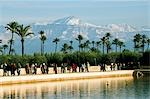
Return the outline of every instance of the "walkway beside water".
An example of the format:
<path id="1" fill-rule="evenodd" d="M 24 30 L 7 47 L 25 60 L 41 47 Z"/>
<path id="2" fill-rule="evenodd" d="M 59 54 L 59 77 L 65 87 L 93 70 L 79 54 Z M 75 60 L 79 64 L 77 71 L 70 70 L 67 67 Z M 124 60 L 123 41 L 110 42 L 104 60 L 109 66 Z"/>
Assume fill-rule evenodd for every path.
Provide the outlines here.
<path id="1" fill-rule="evenodd" d="M 134 71 L 132 70 L 117 70 L 119 71 L 114 71 L 98 72 L 91 72 L 77 73 L 73 73 L 57 74 L 51 74 L 35 75 L 28 75 L 16 76 L 12 76 L 0 77 L 0 85 L 14 84 L 27 83 L 43 82 L 61 81 L 68 80 L 72 80 L 87 79 L 101 78 L 110 77 L 119 77 L 132 76 L 132 75 Z"/>

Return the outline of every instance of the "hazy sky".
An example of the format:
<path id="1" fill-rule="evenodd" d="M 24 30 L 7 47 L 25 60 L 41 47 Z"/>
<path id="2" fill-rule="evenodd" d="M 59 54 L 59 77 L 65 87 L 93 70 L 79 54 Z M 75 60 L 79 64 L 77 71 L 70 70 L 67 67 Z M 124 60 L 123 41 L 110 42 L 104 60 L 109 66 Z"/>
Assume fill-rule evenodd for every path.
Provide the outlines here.
<path id="1" fill-rule="evenodd" d="M 150 1 L 148 0 L 0 0 L 0 24 L 4 25 L 14 20 L 25 24 L 29 24 L 35 22 L 49 21 L 61 18 L 68 16 L 74 16 L 78 17 L 82 20 L 93 24 L 102 25 L 116 23 L 126 23 L 131 25 L 140 27 L 143 26 L 150 26 Z"/>

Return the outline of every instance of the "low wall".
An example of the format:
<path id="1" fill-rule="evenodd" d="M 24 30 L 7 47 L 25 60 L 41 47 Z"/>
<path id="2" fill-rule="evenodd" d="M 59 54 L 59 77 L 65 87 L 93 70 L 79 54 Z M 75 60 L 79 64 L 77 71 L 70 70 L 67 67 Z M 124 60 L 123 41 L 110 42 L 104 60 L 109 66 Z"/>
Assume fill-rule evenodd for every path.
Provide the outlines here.
<path id="1" fill-rule="evenodd" d="M 118 77 L 122 76 L 120 77 L 127 76 L 132 76 L 133 72 L 133 70 L 117 70 L 119 71 L 115 71 L 99 72 L 93 72 L 77 73 L 73 73 L 57 74 L 51 74 L 35 75 L 30 75 L 14 76 L 10 76 L 0 77 L 0 85 L 14 84 L 25 83 L 43 82 L 56 81 L 72 80 L 85 79 L 101 78 L 108 77 Z"/>

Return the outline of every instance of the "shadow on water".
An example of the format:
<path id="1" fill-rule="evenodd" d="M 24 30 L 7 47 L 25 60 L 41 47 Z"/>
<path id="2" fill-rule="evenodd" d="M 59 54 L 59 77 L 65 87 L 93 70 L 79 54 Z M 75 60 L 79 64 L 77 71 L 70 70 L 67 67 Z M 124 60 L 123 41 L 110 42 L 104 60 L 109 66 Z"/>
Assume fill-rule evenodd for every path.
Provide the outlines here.
<path id="1" fill-rule="evenodd" d="M 148 77 L 146 78 L 135 79 L 131 77 L 122 77 L 118 78 L 104 78 L 98 79 L 78 80 L 69 81 L 57 82 L 50 82 L 31 84 L 23 84 L 13 85 L 1 86 L 0 89 L 0 99 L 19 99 L 17 98 L 26 99 L 61 99 L 59 98 L 68 99 L 72 99 L 70 98 L 77 99 L 94 99 L 92 98 L 99 99 L 150 99 L 150 94 L 149 96 L 150 90 L 150 80 Z"/>

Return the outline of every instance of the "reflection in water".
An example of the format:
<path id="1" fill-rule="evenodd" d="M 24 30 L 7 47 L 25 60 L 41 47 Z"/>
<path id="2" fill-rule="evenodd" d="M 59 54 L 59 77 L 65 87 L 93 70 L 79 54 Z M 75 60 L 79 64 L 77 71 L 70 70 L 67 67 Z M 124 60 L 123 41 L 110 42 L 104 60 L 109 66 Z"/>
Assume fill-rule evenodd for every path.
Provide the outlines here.
<path id="1" fill-rule="evenodd" d="M 149 92 L 150 94 L 150 80 L 147 78 L 138 79 L 136 80 L 131 77 L 121 77 L 119 78 L 103 78 L 99 79 L 81 80 L 68 81 L 60 82 L 48 82 L 44 83 L 24 84 L 13 85 L 1 86 L 0 89 L 0 99 L 9 99 L 7 98 L 14 99 L 18 98 L 25 99 L 51 99 L 49 98 L 56 99 L 61 99 L 59 98 L 68 99 L 72 98 L 75 99 L 89 99 L 93 98 L 98 99 L 144 99 L 149 99 L 150 97 Z"/>

